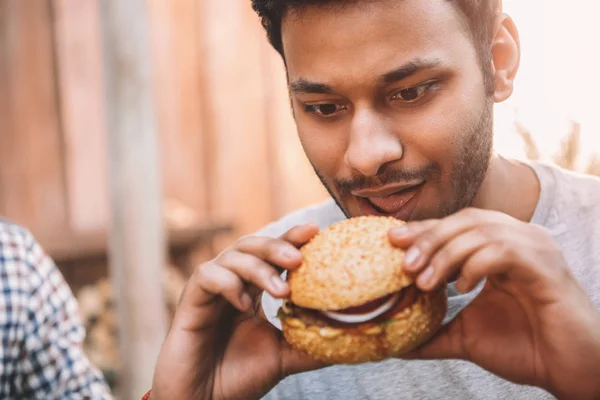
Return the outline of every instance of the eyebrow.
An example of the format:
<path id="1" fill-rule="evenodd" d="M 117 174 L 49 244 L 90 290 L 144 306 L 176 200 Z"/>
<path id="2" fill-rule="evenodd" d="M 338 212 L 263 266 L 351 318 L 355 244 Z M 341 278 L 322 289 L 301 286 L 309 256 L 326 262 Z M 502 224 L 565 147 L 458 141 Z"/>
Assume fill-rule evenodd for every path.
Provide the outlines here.
<path id="1" fill-rule="evenodd" d="M 439 67 L 442 63 L 440 59 L 426 60 L 417 58 L 407 63 L 396 69 L 382 75 L 379 79 L 379 83 L 388 84 L 398 82 L 418 73 L 418 72 Z M 335 92 L 332 87 L 324 83 L 312 82 L 304 78 L 300 78 L 289 85 L 291 91 L 295 93 L 331 94 Z"/>
<path id="2" fill-rule="evenodd" d="M 330 94 L 334 92 L 333 88 L 325 84 L 321 83 L 312 82 L 307 80 L 303 78 L 301 78 L 296 81 L 290 84 L 290 91 L 297 93 L 307 93 L 326 94 Z"/>
<path id="3" fill-rule="evenodd" d="M 442 65 L 442 61 L 438 59 L 428 60 L 423 60 L 418 58 L 411 61 L 392 71 L 385 73 L 380 79 L 381 83 L 388 84 L 398 82 L 403 80 L 424 70 L 432 69 L 438 67 Z"/>

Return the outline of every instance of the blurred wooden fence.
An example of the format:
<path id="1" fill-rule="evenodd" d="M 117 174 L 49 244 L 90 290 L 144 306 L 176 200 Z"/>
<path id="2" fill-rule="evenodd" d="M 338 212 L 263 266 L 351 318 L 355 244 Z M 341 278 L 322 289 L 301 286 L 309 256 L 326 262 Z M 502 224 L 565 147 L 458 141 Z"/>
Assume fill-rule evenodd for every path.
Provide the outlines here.
<path id="1" fill-rule="evenodd" d="M 324 199 L 326 195 L 301 150 L 289 108 L 282 62 L 268 44 L 261 26 L 248 0 L 149 0 L 153 31 L 153 63 L 157 116 L 160 132 L 164 198 L 189 207 L 197 213 L 197 224 L 204 228 L 231 222 L 234 231 L 216 245 L 216 251 L 234 238 L 252 231 L 293 209 Z M 95 247 L 81 237 L 102 237 L 108 223 L 106 128 L 103 105 L 103 69 L 98 0 L 0 0 L 0 214 L 27 226 L 51 249 Z"/>

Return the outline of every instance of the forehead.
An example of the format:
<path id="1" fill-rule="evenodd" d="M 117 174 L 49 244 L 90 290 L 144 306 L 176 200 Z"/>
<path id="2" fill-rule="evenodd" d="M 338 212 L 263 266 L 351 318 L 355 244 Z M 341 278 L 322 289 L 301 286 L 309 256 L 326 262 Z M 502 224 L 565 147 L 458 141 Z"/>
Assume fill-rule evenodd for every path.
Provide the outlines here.
<path id="1" fill-rule="evenodd" d="M 290 80 L 299 77 L 316 79 L 320 81 L 333 80 L 342 75 L 348 79 L 357 80 L 395 68 L 414 59 L 437 59 L 449 64 L 454 60 L 465 60 L 465 56 L 473 58 L 474 49 L 461 15 L 451 0 L 387 0 L 359 1 L 347 3 L 335 1 L 328 5 L 308 6 L 288 13 L 282 22 L 282 41 Z"/>

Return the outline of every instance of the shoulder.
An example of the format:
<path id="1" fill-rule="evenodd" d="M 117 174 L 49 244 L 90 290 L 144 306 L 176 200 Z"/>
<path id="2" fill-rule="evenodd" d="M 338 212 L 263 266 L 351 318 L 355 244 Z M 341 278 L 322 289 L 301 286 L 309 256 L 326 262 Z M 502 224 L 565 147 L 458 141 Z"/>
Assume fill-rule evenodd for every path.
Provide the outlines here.
<path id="1" fill-rule="evenodd" d="M 36 243 L 31 233 L 25 228 L 19 225 L 5 219 L 0 219 L 0 270 L 6 274 L 15 269 L 28 269 L 31 259 L 31 254 L 35 249 Z"/>
<path id="2" fill-rule="evenodd" d="M 44 251 L 31 232 L 27 229 L 20 225 L 4 219 L 0 219 L 0 272 L 3 279 L 8 290 L 31 292 L 35 290 L 44 283 L 47 278 L 54 275 L 57 268 Z"/>
<path id="3" fill-rule="evenodd" d="M 0 246 L 7 247 L 12 247 L 23 248 L 31 245 L 32 240 L 32 236 L 30 232 L 25 228 L 15 223 L 3 218 L 0 218 Z"/>
<path id="4" fill-rule="evenodd" d="M 545 164 L 534 164 L 533 166 L 540 179 L 543 193 L 542 199 L 545 216 L 540 223 L 546 228 L 560 246 L 572 265 L 582 269 L 584 265 L 593 265 L 596 269 L 600 258 L 600 253 L 597 244 L 600 239 L 600 178 L 595 176 L 566 170 L 553 165 Z"/>
<path id="5" fill-rule="evenodd" d="M 342 220 L 346 218 L 344 214 L 332 198 L 322 203 L 313 205 L 294 211 L 267 225 L 254 234 L 260 236 L 278 237 L 295 226 L 313 222 L 318 224 L 322 229 L 334 223 Z"/>
<path id="6" fill-rule="evenodd" d="M 600 213 L 600 177 L 564 169 L 557 166 L 545 163 L 531 163 L 532 166 L 540 179 L 554 198 L 554 207 L 559 212 L 575 213 L 581 216 L 590 214 L 596 216 Z"/>

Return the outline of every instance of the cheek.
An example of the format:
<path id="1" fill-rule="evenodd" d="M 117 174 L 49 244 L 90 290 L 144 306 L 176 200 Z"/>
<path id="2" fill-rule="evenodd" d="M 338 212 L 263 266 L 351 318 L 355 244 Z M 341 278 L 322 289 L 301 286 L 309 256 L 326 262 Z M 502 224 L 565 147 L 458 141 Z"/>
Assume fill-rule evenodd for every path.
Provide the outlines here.
<path id="1" fill-rule="evenodd" d="M 344 136 L 337 132 L 341 128 L 332 126 L 328 127 L 318 127 L 313 124 L 297 120 L 298 132 L 301 144 L 308 159 L 315 169 L 328 181 L 332 179 L 342 167 L 346 146 Z"/>
<path id="2" fill-rule="evenodd" d="M 464 88 L 464 85 L 455 84 L 441 89 L 435 100 L 422 109 L 409 115 L 403 115 L 398 123 L 404 132 L 404 143 L 407 149 L 407 157 L 412 152 L 414 157 L 439 164 L 444 173 L 452 166 L 455 160 L 459 156 L 465 140 L 471 136 L 472 131 L 477 124 L 479 116 L 478 110 L 482 107 L 483 96 L 477 96 L 478 90 L 469 90 L 474 88 Z"/>

